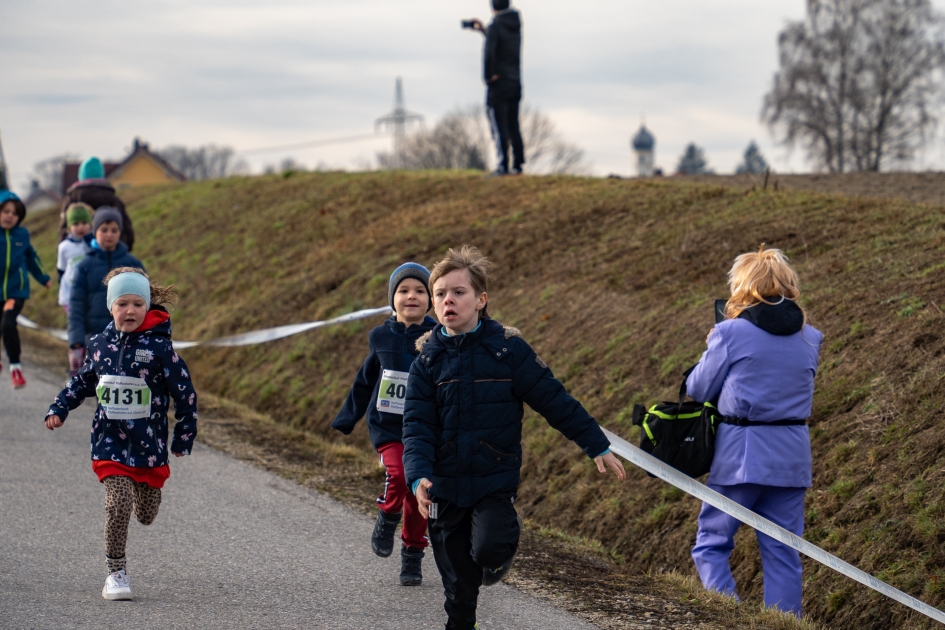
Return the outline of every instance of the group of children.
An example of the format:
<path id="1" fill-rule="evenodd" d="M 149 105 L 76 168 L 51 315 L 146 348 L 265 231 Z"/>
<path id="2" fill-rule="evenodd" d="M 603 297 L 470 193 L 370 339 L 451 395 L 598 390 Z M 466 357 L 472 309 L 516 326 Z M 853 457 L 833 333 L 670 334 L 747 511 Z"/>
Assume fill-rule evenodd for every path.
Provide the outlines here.
<path id="1" fill-rule="evenodd" d="M 475 629 L 479 588 L 497 583 L 509 571 L 517 552 L 522 523 L 513 508 L 520 479 L 523 403 L 527 403 L 594 460 L 601 474 L 609 468 L 622 480 L 626 473 L 594 418 L 570 395 L 516 329 L 499 324 L 488 316 L 489 262 L 475 247 L 452 248 L 431 271 L 416 262 L 403 263 L 390 277 L 387 296 L 394 315 L 370 332 L 368 354 L 332 427 L 348 435 L 366 413 L 371 440 L 387 473 L 371 541 L 374 553 L 385 558 L 393 553 L 396 528 L 401 522 L 401 585 L 422 584 L 421 561 L 430 545 L 444 586 L 448 629 Z M 169 475 L 168 452 L 181 457 L 190 453 L 196 433 L 196 394 L 184 361 L 173 351 L 170 319 L 165 307 L 174 297 L 172 290 L 152 283 L 141 264 L 121 241 L 122 215 L 110 207 L 95 210 L 76 202 L 67 211 L 68 236 L 59 246 L 60 303 L 68 314 L 71 379 L 47 411 L 44 424 L 51 430 L 61 427 L 70 413 L 89 397 L 98 399 L 92 426 L 92 468 L 106 489 L 106 581 L 102 594 L 107 599 L 131 599 L 125 552 L 130 515 L 146 526 L 155 520 L 161 500 L 161 489 Z M 30 294 L 24 268 L 46 287 L 51 285 L 21 223 L 26 210 L 14 194 L 0 192 L 0 227 L 5 231 L 4 303 L 3 334 L 13 371 L 24 385 L 14 318 Z M 168 412 L 173 399 L 177 422 L 169 439 Z M 433 308 L 438 322 L 427 315 Z"/>
<path id="2" fill-rule="evenodd" d="M 396 526 L 403 518 L 400 584 L 420 585 L 423 549 L 430 545 L 444 586 L 447 629 L 477 629 L 476 613 L 479 588 L 497 583 L 510 569 L 518 549 L 522 523 L 513 506 L 520 480 L 523 403 L 528 404 L 568 438 L 577 443 L 603 474 L 609 467 L 622 480 L 626 473 L 596 421 L 565 389 L 516 329 L 499 324 L 488 316 L 489 262 L 475 247 L 451 249 L 431 272 L 417 263 L 406 263 L 393 271 L 387 292 L 394 315 L 369 333 L 369 354 L 358 373 L 344 406 L 331 426 L 348 435 L 366 412 L 370 438 L 388 472 L 371 541 L 374 552 L 383 558 L 392 554 Z M 425 315 L 432 307 L 439 323 Z"/>
<path id="3" fill-rule="evenodd" d="M 79 202 L 70 204 L 66 213 L 69 233 L 58 246 L 57 269 L 59 280 L 58 302 L 64 309 L 68 319 L 69 361 L 70 378 L 75 376 L 83 363 L 90 338 L 103 330 L 110 320 L 106 300 L 104 279 L 109 272 L 120 267 L 144 268 L 142 263 L 129 253 L 127 246 L 121 241 L 123 218 L 119 210 L 106 206 L 94 210 L 87 204 Z M 4 235 L 0 247 L 0 273 L 3 279 L 2 294 L 2 341 L 8 355 L 13 389 L 19 389 L 27 385 L 20 361 L 21 346 L 16 320 L 30 296 L 29 274 L 49 289 L 52 283 L 30 241 L 30 234 L 21 224 L 26 215 L 26 207 L 16 194 L 3 189 L 0 193 L 0 229 Z"/>

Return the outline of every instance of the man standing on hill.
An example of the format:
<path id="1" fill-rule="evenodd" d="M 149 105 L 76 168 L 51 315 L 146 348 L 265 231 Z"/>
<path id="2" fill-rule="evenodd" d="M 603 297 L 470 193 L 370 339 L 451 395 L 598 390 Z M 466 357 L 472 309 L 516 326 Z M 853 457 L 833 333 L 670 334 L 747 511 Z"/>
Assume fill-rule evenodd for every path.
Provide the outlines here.
<path id="1" fill-rule="evenodd" d="M 522 22 L 519 12 L 510 7 L 510 0 L 492 0 L 494 19 L 487 28 L 478 20 L 471 20 L 471 27 L 485 34 L 484 59 L 484 79 L 487 86 L 486 109 L 493 138 L 496 144 L 498 159 L 497 168 L 493 175 L 521 174 L 525 160 L 524 146 L 519 123 L 519 106 L 522 96 L 521 73 L 521 54 Z M 513 155 L 513 161 L 510 169 L 508 157 L 510 144 Z"/>

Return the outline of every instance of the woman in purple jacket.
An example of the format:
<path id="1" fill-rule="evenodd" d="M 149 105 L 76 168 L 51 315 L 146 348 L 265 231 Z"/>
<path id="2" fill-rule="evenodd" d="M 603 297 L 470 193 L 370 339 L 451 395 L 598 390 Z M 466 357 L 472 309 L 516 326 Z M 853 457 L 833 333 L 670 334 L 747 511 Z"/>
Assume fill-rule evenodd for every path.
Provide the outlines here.
<path id="1" fill-rule="evenodd" d="M 706 351 L 686 382 L 689 395 L 699 402 L 714 401 L 727 420 L 718 427 L 715 454 L 707 482 L 711 488 L 801 537 L 803 532 L 805 494 L 812 480 L 811 448 L 806 420 L 810 414 L 822 334 L 806 323 L 806 314 L 798 304 L 799 282 L 785 255 L 778 249 L 761 250 L 738 256 L 728 276 L 731 295 L 725 309 L 726 319 L 709 332 Z M 699 516 L 696 542 L 692 555 L 705 588 L 737 596 L 736 587 L 729 565 L 734 536 L 741 522 L 704 502 Z M 802 566 L 798 552 L 758 531 L 757 536 L 763 564 L 765 605 L 801 616 Z"/>

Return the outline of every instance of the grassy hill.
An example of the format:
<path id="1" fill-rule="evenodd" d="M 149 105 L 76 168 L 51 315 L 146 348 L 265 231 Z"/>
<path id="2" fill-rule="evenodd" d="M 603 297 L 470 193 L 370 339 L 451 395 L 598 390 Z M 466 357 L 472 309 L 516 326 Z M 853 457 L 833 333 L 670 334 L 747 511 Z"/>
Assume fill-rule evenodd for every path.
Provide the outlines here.
<path id="1" fill-rule="evenodd" d="M 825 336 L 811 425 L 815 477 L 807 503 L 807 539 L 939 608 L 945 604 L 945 432 L 941 418 L 945 394 L 945 334 L 943 330 L 945 209 L 902 201 L 850 199 L 799 191 L 748 190 L 670 181 L 630 181 L 529 177 L 486 181 L 474 174 L 376 173 L 368 174 L 302 174 L 209 182 L 136 190 L 126 196 L 139 240 L 136 251 L 156 279 L 179 286 L 181 299 L 173 315 L 177 339 L 205 339 L 259 328 L 324 318 L 385 303 L 387 276 L 405 259 L 432 265 L 450 245 L 476 243 L 496 265 L 489 309 L 497 320 L 517 327 L 567 386 L 604 425 L 636 442 L 629 415 L 634 403 L 672 397 L 682 371 L 700 357 L 712 319 L 712 299 L 726 296 L 725 274 L 735 256 L 765 243 L 785 249 L 801 274 L 804 305 Z M 530 411 L 525 417 L 526 454 L 519 509 L 537 522 L 602 541 L 638 570 L 678 568 L 690 572 L 698 502 L 635 469 L 625 484 L 602 478 L 575 448 Z M 366 351 L 367 332 L 379 319 L 324 329 L 265 345 L 242 349 L 196 349 L 185 352 L 200 389 L 249 405 L 293 427 L 337 441 L 329 426 Z M 906 610 L 814 563 L 805 561 L 805 612 L 836 628 L 932 627 Z M 743 598 L 761 599 L 761 567 L 753 535 L 743 529 L 732 561 Z M 37 289 L 24 314 L 44 324 L 63 325 L 53 292 Z M 54 261 L 55 218 L 48 215 L 26 220 L 44 261 Z M 363 423 L 352 437 L 357 446 L 370 448 Z"/>

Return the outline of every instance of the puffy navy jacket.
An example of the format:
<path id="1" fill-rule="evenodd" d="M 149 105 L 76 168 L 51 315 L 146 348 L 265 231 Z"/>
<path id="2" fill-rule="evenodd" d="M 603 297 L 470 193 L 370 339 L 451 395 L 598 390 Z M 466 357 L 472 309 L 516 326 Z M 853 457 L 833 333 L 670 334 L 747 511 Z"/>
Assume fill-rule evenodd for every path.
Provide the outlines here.
<path id="1" fill-rule="evenodd" d="M 139 420 L 111 420 L 100 403 L 96 408 L 91 433 L 92 460 L 111 460 L 128 466 L 152 468 L 168 464 L 168 450 L 183 454 L 190 454 L 197 431 L 196 395 L 186 364 L 173 349 L 171 339 L 171 323 L 164 308 L 156 306 L 149 311 L 143 327 L 148 329 L 126 334 L 116 330 L 113 323 L 90 340 L 86 360 L 80 371 L 60 393 L 48 410 L 47 415 L 57 415 L 63 420 L 88 397 L 97 398 L 96 390 L 101 376 L 130 376 L 144 379 L 151 393 L 150 416 Z M 168 448 L 168 411 L 173 398 L 177 422 L 174 428 L 173 439 Z"/>
<path id="2" fill-rule="evenodd" d="M 29 232 L 25 228 L 17 226 L 9 230 L 0 230 L 0 269 L 2 269 L 2 297 L 4 301 L 11 299 L 28 299 L 30 295 L 30 285 L 27 273 L 33 275 L 39 283 L 45 285 L 50 279 L 46 273 L 39 257 L 31 244 Z"/>
<path id="3" fill-rule="evenodd" d="M 434 328 L 436 321 L 427 316 L 422 324 L 406 327 L 393 316 L 369 333 L 369 353 L 358 373 L 344 404 L 331 426 L 345 434 L 350 434 L 359 420 L 366 412 L 370 437 L 375 450 L 385 443 L 402 441 L 403 416 L 397 414 L 382 412 L 375 408 L 382 371 L 386 369 L 407 372 L 419 352 L 416 346 L 417 339 Z"/>
<path id="4" fill-rule="evenodd" d="M 85 258 L 76 266 L 69 306 L 68 321 L 68 344 L 85 346 L 87 337 L 101 333 L 113 319 L 107 308 L 107 287 L 103 280 L 112 269 L 126 266 L 143 268 L 141 261 L 129 253 L 126 245 L 120 241 L 115 250 L 109 253 L 94 246 Z M 93 238 L 87 234 L 86 241 L 91 245 Z"/>
<path id="5" fill-rule="evenodd" d="M 405 475 L 409 486 L 425 477 L 433 483 L 430 494 L 461 507 L 468 507 L 495 493 L 516 491 L 520 481 L 523 402 L 545 417 L 551 425 L 580 446 L 589 457 L 599 456 L 609 448 L 609 442 L 596 422 L 577 400 L 573 398 L 516 330 L 486 319 L 476 331 L 453 337 L 444 337 L 440 324 L 431 332 L 419 356 L 411 366 L 406 395 L 403 437 Z"/>

